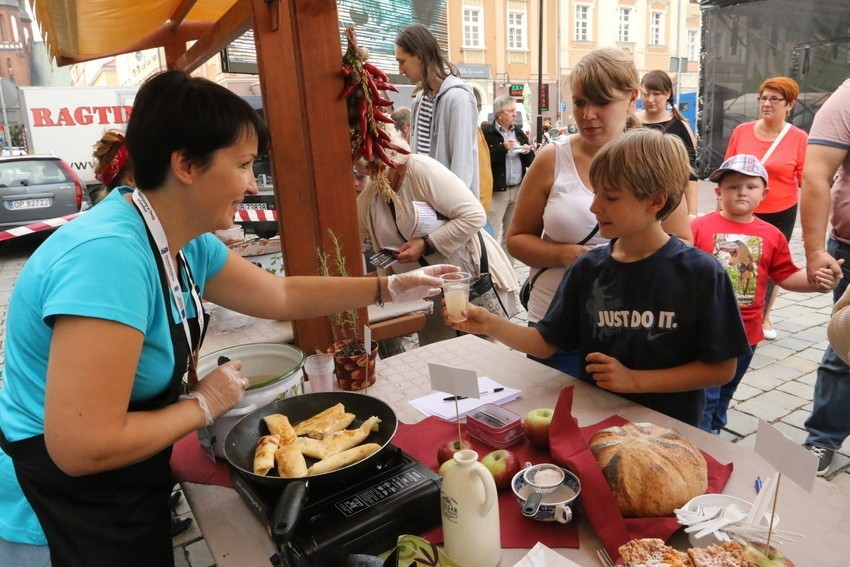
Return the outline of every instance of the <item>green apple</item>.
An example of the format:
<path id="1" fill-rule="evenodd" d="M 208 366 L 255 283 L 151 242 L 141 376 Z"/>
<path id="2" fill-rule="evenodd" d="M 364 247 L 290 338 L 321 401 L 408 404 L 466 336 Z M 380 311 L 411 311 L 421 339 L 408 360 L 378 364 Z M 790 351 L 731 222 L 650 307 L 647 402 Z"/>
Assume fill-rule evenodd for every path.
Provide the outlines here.
<path id="1" fill-rule="evenodd" d="M 502 490 L 508 488 L 514 476 L 520 471 L 521 467 L 520 462 L 516 455 L 510 451 L 505 449 L 500 449 L 490 453 L 481 459 L 481 463 L 489 470 L 493 477 L 498 490 Z"/>
<path id="2" fill-rule="evenodd" d="M 744 556 L 751 561 L 758 567 L 794 567 L 794 564 L 777 549 L 771 546 L 766 550 L 765 544 L 761 543 L 750 543 L 744 547 Z"/>
<path id="3" fill-rule="evenodd" d="M 549 445 L 549 430 L 554 414 L 554 409 L 550 408 L 540 408 L 529 411 L 523 422 L 523 426 L 526 436 L 533 445 L 541 448 L 548 449 Z"/>

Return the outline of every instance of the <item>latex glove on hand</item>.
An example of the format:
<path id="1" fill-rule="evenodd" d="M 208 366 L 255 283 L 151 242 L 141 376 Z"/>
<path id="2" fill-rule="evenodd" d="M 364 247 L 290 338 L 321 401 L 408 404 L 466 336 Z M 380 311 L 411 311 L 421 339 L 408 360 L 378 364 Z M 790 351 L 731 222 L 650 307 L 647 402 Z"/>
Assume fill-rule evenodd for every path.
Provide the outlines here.
<path id="1" fill-rule="evenodd" d="M 457 266 L 445 264 L 437 264 L 401 274 L 388 276 L 388 288 L 392 302 L 406 302 L 418 300 L 437 295 L 441 292 L 442 281 L 439 275 L 460 271 Z"/>
<path id="2" fill-rule="evenodd" d="M 251 382 L 241 372 L 242 365 L 241 361 L 233 360 L 217 367 L 201 379 L 187 395 L 179 397 L 183 399 L 189 398 L 197 400 L 204 413 L 206 426 L 211 426 L 215 419 L 226 413 L 242 400 L 246 389 Z"/>

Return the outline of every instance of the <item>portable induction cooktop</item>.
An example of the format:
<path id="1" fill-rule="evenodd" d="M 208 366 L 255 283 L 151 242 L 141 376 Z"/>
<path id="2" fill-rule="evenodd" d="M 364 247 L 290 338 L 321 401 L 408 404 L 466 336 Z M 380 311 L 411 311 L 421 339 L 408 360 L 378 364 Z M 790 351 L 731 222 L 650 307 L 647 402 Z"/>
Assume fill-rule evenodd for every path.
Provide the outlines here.
<path id="1" fill-rule="evenodd" d="M 308 487 L 307 499 L 290 541 L 275 541 L 281 551 L 270 558 L 271 564 L 289 567 L 331 567 L 344 565 L 345 559 L 350 554 L 379 554 L 391 549 L 400 535 L 418 533 L 440 523 L 440 476 L 395 446 L 388 444 L 376 460 L 375 466 L 358 476 L 363 481 L 351 480 L 338 487 Z M 272 535 L 271 515 L 283 489 L 257 485 L 231 467 L 231 475 L 234 487 L 249 507 Z"/>

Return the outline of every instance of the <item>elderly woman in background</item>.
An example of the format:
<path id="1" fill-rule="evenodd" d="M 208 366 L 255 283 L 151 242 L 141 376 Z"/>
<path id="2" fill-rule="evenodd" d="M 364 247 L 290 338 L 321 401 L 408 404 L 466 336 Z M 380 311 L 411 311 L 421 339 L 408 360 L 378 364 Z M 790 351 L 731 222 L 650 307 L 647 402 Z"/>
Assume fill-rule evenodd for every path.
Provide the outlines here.
<path id="1" fill-rule="evenodd" d="M 806 153 L 807 133 L 787 121 L 799 95 L 799 86 L 793 79 L 786 77 L 774 77 L 763 82 L 758 89 L 759 112 L 761 116 L 758 120 L 738 125 L 733 131 L 726 150 L 725 160 L 737 154 L 751 154 L 759 158 L 767 171 L 769 180 L 769 191 L 755 212 L 756 216 L 777 227 L 787 240 L 791 238 L 796 220 L 802 173 Z M 770 311 L 778 291 L 773 282 L 769 280 L 767 292 L 768 301 L 765 310 L 763 325 L 765 338 L 771 340 L 777 337 L 770 319 Z"/>
<path id="2" fill-rule="evenodd" d="M 519 310 L 516 293 L 518 287 L 513 270 L 506 255 L 493 238 L 484 230 L 486 215 L 480 202 L 471 192 L 464 190 L 465 184 L 441 163 L 427 156 L 415 154 L 407 155 L 391 150 L 387 152 L 397 165 L 396 169 L 388 169 L 387 174 L 391 195 L 384 194 L 375 180 L 357 199 L 361 240 L 370 241 L 374 250 L 393 249 L 398 262 L 388 269 L 397 274 L 429 264 L 452 264 L 473 275 L 473 282 L 480 273 L 482 254 L 481 243 L 484 243 L 490 272 L 496 292 L 508 315 L 513 315 Z M 418 335 L 420 344 L 428 344 L 457 336 L 456 332 L 443 324 L 439 309 L 435 309 Z M 416 233 L 421 207 L 432 208 L 443 221 L 437 228 L 427 234 Z M 397 134 L 393 136 L 393 144 L 406 149 L 406 145 Z M 434 301 L 439 305 L 440 295 Z"/>
<path id="3" fill-rule="evenodd" d="M 507 234 L 507 245 L 511 255 L 531 267 L 529 280 L 533 283 L 527 308 L 530 327 L 543 318 L 567 268 L 583 253 L 593 247 L 606 244 L 608 240 L 599 235 L 597 219 L 590 209 L 593 193 L 589 179 L 590 164 L 597 151 L 606 143 L 623 134 L 628 127 L 641 125 L 631 112 L 639 94 L 639 76 L 632 58 L 622 50 L 610 48 L 593 51 L 580 60 L 574 68 L 571 77 L 572 100 L 578 133 L 563 137 L 541 149 L 522 183 L 513 219 Z M 690 244 L 693 238 L 688 223 L 685 199 L 663 223 L 666 230 Z M 578 351 L 560 351 L 541 362 L 573 376 L 580 375 Z"/>
<path id="4" fill-rule="evenodd" d="M 684 143 L 688 153 L 692 170 L 696 165 L 696 139 L 689 126 L 687 121 L 675 105 L 672 80 L 667 73 L 662 70 L 654 70 L 645 74 L 641 80 L 641 99 L 645 108 L 636 112 L 637 117 L 645 127 L 652 128 L 679 137 Z M 698 187 L 696 174 L 692 171 L 685 195 L 689 217 L 694 218 L 698 215 Z"/>

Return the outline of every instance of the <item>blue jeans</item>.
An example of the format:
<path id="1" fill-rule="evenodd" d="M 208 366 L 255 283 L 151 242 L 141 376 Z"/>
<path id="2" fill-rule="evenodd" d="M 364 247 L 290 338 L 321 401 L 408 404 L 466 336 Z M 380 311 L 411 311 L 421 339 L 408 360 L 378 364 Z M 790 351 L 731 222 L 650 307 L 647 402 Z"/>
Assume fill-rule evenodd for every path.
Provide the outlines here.
<path id="1" fill-rule="evenodd" d="M 570 351 L 565 351 L 561 349 L 557 349 L 555 354 L 548 358 L 543 359 L 535 357 L 531 355 L 526 356 L 535 361 L 560 371 L 575 378 L 580 378 L 581 374 L 580 357 L 580 353 L 578 349 Z M 534 323 L 529 322 L 528 327 L 534 327 Z"/>
<path id="2" fill-rule="evenodd" d="M 709 432 L 721 429 L 727 424 L 727 412 L 731 401 L 738 386 L 747 370 L 752 359 L 757 345 L 751 345 L 751 353 L 738 357 L 736 371 L 731 381 L 721 386 L 705 388 L 706 398 L 706 404 L 699 427 L 703 430 Z"/>
<path id="3" fill-rule="evenodd" d="M 814 393 L 814 403 L 812 412 L 804 425 L 809 434 L 805 443 L 835 451 L 841 448 L 843 442 L 850 434 L 850 369 L 834 352 L 830 345 L 826 350 L 818 370 Z M 834 258 L 846 260 L 842 268 L 843 276 L 833 293 L 833 298 L 835 302 L 842 296 L 850 281 L 850 246 L 830 238 L 828 245 L 828 251 Z"/>

